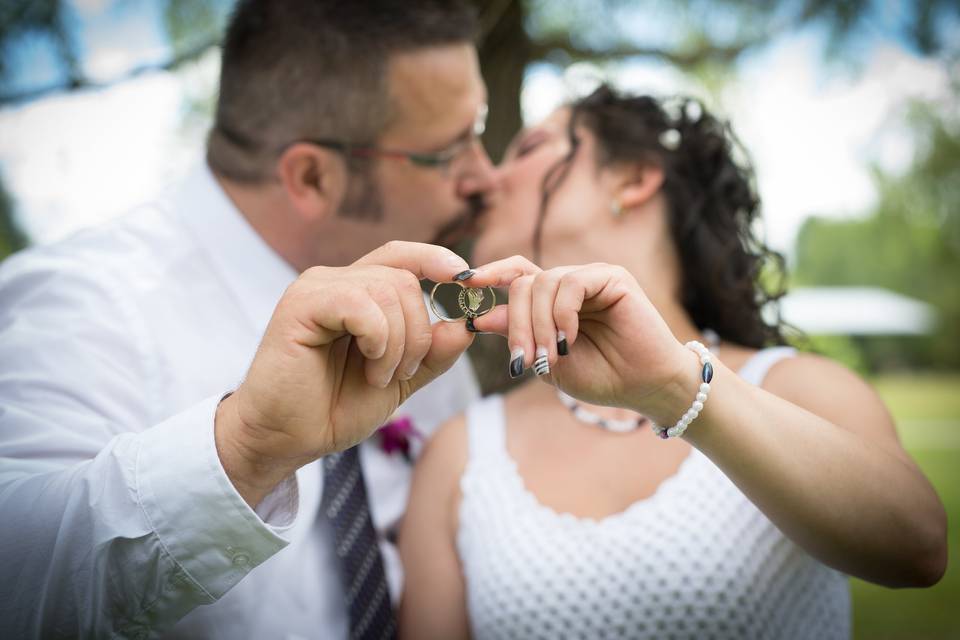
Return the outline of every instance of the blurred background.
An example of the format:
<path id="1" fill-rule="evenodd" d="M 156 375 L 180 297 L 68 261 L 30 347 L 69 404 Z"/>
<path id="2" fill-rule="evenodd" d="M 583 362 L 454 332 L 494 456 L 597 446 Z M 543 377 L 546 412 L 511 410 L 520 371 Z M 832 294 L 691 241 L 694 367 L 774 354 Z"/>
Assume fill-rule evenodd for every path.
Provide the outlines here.
<path id="1" fill-rule="evenodd" d="M 657 95 L 692 94 L 729 120 L 752 157 L 764 206 L 766 241 L 788 259 L 790 292 L 781 304 L 785 319 L 804 333 L 797 343 L 836 358 L 868 377 L 888 403 L 905 444 L 936 486 L 951 514 L 950 557 L 960 552 L 957 520 L 960 516 L 960 1 L 798 0 L 475 0 L 482 18 L 481 64 L 491 95 L 486 145 L 495 160 L 518 127 L 546 116 L 557 105 L 606 79 L 625 89 Z M 31 244 L 53 242 L 85 226 L 97 224 L 148 200 L 200 159 L 216 93 L 220 38 L 232 0 L 0 0 L 0 259 Z M 932 590 L 893 591 L 853 581 L 856 638 L 960 638 L 960 568 L 952 561 L 945 579 Z M 479 339 L 472 350 L 485 391 L 502 388 L 507 354 L 499 340 Z"/>

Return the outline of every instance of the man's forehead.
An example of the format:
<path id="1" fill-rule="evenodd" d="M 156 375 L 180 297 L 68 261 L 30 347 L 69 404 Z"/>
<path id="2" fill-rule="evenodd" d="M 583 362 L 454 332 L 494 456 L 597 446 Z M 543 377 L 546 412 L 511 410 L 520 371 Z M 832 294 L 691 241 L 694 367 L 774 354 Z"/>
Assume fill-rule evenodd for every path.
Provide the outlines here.
<path id="1" fill-rule="evenodd" d="M 486 91 L 480 74 L 475 50 L 472 45 L 464 44 L 428 48 L 392 56 L 389 67 L 389 90 L 393 115 L 385 135 L 402 134 L 404 128 L 421 130 L 424 135 L 437 138 L 434 142 L 442 142 L 445 136 L 458 135 L 463 128 L 471 125 L 480 106 L 486 102 Z"/>

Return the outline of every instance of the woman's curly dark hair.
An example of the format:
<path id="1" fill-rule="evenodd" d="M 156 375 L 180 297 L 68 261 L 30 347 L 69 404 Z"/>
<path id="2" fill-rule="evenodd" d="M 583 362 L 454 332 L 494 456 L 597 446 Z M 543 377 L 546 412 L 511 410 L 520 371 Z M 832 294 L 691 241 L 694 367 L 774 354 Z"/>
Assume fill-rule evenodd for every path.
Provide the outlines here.
<path id="1" fill-rule="evenodd" d="M 753 170 L 727 124 L 714 117 L 694 98 L 676 98 L 664 103 L 648 96 L 627 96 L 604 84 L 588 96 L 572 103 L 568 133 L 571 140 L 570 153 L 548 172 L 544 180 L 540 216 L 534 240 L 535 257 L 539 259 L 542 224 L 551 194 L 566 174 L 579 145 L 576 130 L 582 124 L 597 137 L 598 161 L 601 166 L 635 163 L 655 164 L 664 170 L 663 192 L 668 203 L 670 231 L 678 251 L 682 269 L 682 303 L 698 328 L 715 330 L 724 340 L 755 348 L 785 343 L 777 300 L 784 294 L 785 268 L 782 256 L 766 247 L 754 228 L 760 214 L 760 201 L 755 188 Z M 774 281 L 772 291 L 760 283 L 761 272 L 770 269 L 764 276 Z M 764 316 L 764 308 L 773 316 L 770 323 Z M 735 158 L 735 152 L 742 152 L 743 160 Z"/>

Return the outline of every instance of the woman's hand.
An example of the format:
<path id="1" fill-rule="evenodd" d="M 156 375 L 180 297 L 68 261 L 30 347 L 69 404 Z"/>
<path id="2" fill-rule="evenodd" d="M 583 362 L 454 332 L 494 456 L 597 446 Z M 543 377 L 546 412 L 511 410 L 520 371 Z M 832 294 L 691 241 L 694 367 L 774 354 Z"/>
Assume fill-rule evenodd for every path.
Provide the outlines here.
<path id="1" fill-rule="evenodd" d="M 870 387 L 840 366 L 812 356 L 798 356 L 773 369 L 759 386 L 751 385 L 718 362 L 709 402 L 685 438 L 723 471 L 776 526 L 811 555 L 840 571 L 887 586 L 928 586 L 937 582 L 946 568 L 946 514 L 933 488 L 900 445 L 890 415 Z M 473 322 L 478 330 L 506 334 L 511 349 L 524 349 L 523 366 L 532 365 L 536 347 L 547 348 L 552 382 L 575 397 L 597 404 L 626 407 L 643 413 L 660 425 L 670 425 L 685 411 L 696 392 L 699 370 L 697 356 L 679 343 L 632 276 L 620 267 L 601 264 L 543 270 L 516 256 L 478 269 L 469 286 L 510 286 L 510 301 Z M 566 332 L 570 355 L 557 356 L 557 332 Z"/>
<path id="2" fill-rule="evenodd" d="M 473 321 L 477 330 L 495 332 L 507 336 L 512 358 L 522 359 L 523 368 L 531 366 L 539 353 L 546 352 L 550 366 L 549 380 L 569 394 L 591 403 L 629 408 L 642 412 L 657 421 L 672 422 L 685 410 L 696 390 L 697 358 L 678 341 L 632 275 L 622 267 L 600 263 L 542 270 L 520 255 L 480 267 L 468 282 L 469 286 L 510 286 L 509 302 Z M 558 338 L 565 337 L 569 355 L 559 355 Z"/>

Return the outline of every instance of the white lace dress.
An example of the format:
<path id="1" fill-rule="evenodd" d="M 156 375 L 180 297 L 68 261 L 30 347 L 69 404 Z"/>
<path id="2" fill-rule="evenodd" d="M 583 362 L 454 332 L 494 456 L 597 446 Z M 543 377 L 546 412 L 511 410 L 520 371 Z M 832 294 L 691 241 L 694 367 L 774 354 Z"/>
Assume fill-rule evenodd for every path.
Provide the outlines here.
<path id="1" fill-rule="evenodd" d="M 556 512 L 541 504 L 527 489 L 505 447 L 505 424 L 502 397 L 492 396 L 472 406 L 467 412 L 469 460 L 461 481 L 462 497 L 457 545 L 466 579 L 468 609 L 473 638 L 655 638 L 660 639 L 759 638 L 824 640 L 850 637 L 850 597 L 847 577 L 812 558 L 783 535 L 712 462 L 694 449 L 675 475 L 663 482 L 654 495 L 599 521 Z M 793 353 L 786 347 L 762 350 L 741 369 L 740 376 L 757 385 L 774 362 Z"/>

